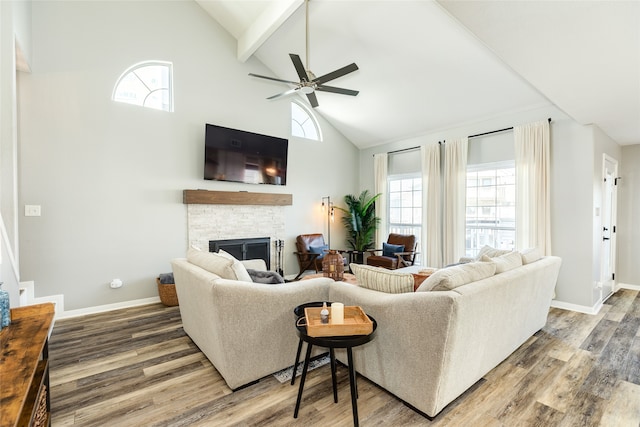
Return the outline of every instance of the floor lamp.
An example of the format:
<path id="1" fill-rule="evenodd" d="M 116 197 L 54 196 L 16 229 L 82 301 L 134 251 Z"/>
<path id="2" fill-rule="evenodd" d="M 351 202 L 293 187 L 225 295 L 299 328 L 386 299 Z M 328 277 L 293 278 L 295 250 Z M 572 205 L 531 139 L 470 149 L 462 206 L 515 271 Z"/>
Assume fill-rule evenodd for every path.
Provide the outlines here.
<path id="1" fill-rule="evenodd" d="M 330 237 L 330 225 L 334 220 L 334 205 L 331 201 L 330 196 L 325 196 L 327 197 L 322 197 L 322 208 L 323 212 L 327 211 L 327 242 L 329 249 L 331 248 Z M 324 203 L 326 199 L 326 204 Z"/>

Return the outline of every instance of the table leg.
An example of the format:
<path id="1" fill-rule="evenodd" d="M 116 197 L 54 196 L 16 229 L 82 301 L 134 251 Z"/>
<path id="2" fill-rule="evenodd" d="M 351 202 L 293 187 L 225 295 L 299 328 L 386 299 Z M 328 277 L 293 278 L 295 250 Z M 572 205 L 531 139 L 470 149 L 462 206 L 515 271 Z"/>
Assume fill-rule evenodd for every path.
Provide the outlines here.
<path id="1" fill-rule="evenodd" d="M 359 423 L 358 419 L 357 400 L 357 381 L 354 364 L 353 362 L 352 349 L 351 347 L 347 347 L 347 351 L 349 370 L 349 375 L 351 395 L 352 407 L 353 418 L 355 427 L 358 427 Z"/>
<path id="2" fill-rule="evenodd" d="M 307 347 L 304 366 L 302 371 L 300 383 L 297 400 L 294 412 L 294 418 L 297 418 L 300 405 L 305 381 L 308 368 L 310 359 L 311 352 L 313 345 L 307 342 Z"/>
<path id="3" fill-rule="evenodd" d="M 297 366 L 299 362 L 299 358 L 300 356 L 303 343 L 303 339 L 299 339 L 299 342 L 296 355 L 295 362 L 292 368 L 292 374 L 291 385 L 294 385 L 296 376 Z"/>
<path id="4" fill-rule="evenodd" d="M 332 381 L 334 397 L 334 403 L 338 403 L 337 385 L 336 374 L 336 362 L 334 348 L 330 348 L 330 359 L 331 369 Z"/>

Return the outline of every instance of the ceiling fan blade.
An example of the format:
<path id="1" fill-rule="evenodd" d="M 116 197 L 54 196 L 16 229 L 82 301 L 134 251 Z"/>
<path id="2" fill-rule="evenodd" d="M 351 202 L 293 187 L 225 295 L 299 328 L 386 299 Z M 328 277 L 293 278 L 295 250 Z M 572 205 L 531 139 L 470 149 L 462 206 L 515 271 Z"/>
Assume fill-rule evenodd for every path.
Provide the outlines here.
<path id="1" fill-rule="evenodd" d="M 301 81 L 309 81 L 308 75 L 300 58 L 299 55 L 295 54 L 289 54 L 298 75 Z"/>
<path id="2" fill-rule="evenodd" d="M 298 82 L 294 82 L 277 78 L 266 76 L 256 74 L 252 73 L 249 73 L 249 76 L 265 79 L 279 82 L 297 85 L 299 84 Z"/>
<path id="3" fill-rule="evenodd" d="M 319 104 L 316 96 L 314 92 L 307 94 L 307 97 L 312 107 L 315 108 L 319 106 Z"/>
<path id="4" fill-rule="evenodd" d="M 270 99 L 268 100 L 276 99 L 290 95 L 296 92 L 300 88 L 294 88 L 287 91 L 271 96 L 266 99 Z"/>
<path id="5" fill-rule="evenodd" d="M 319 85 L 321 85 L 325 83 L 343 76 L 359 69 L 355 63 L 346 66 L 332 72 L 319 77 L 314 80 L 313 81 Z"/>
<path id="6" fill-rule="evenodd" d="M 359 91 L 341 88 L 323 85 L 316 87 L 316 91 L 321 91 L 334 93 L 346 95 L 354 96 L 358 95 Z"/>

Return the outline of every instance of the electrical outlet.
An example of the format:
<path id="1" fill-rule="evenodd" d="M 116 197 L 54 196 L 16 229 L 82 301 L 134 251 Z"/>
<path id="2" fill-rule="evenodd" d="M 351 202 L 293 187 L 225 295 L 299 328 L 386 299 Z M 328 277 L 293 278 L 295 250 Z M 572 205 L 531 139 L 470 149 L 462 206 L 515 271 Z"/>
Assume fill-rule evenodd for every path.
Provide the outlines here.
<path id="1" fill-rule="evenodd" d="M 37 216 L 37 217 L 41 216 L 41 206 L 39 205 L 25 205 L 25 216 Z"/>

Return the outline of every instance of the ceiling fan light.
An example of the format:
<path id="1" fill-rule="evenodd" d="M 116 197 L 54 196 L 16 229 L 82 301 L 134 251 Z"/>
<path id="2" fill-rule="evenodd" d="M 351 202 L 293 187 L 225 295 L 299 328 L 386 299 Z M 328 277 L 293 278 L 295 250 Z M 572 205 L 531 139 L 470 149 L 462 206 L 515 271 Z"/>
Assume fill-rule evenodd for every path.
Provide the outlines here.
<path id="1" fill-rule="evenodd" d="M 314 92 L 314 87 L 310 86 L 302 86 L 300 89 L 301 92 L 306 95 L 310 94 Z"/>

